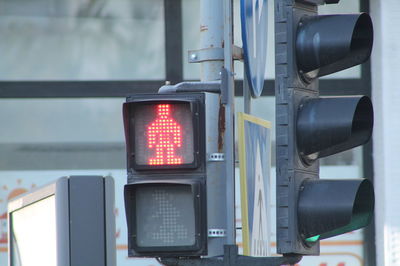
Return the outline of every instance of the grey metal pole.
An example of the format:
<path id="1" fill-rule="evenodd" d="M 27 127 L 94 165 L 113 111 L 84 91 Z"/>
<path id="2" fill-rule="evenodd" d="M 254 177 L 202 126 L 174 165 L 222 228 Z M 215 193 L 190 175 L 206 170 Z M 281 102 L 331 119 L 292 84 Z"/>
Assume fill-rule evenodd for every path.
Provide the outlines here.
<path id="1" fill-rule="evenodd" d="M 223 33 L 224 33 L 223 6 L 223 0 L 200 0 L 200 50 L 223 48 L 224 37 Z M 205 61 L 201 62 L 201 81 L 213 81 L 221 79 L 220 73 L 224 64 L 222 59 L 212 59 Z"/>
<path id="2" fill-rule="evenodd" d="M 251 114 L 251 95 L 249 85 L 249 81 L 246 74 L 244 69 L 243 86 L 243 93 L 244 109 L 244 113 L 249 114 Z"/>
<path id="3" fill-rule="evenodd" d="M 234 120 L 234 90 L 233 49 L 233 17 L 232 0 L 224 0 L 224 45 L 224 67 L 227 73 L 228 73 L 226 82 L 227 86 L 226 90 L 227 96 L 227 102 L 225 106 L 226 131 L 225 134 L 225 147 L 226 169 L 226 196 L 227 228 L 227 245 L 233 245 L 236 243 L 235 216 L 235 155 Z"/>
<path id="4" fill-rule="evenodd" d="M 232 50 L 233 52 L 233 31 L 232 4 L 231 0 L 200 0 L 200 50 L 209 52 L 223 50 L 223 57 L 208 58 L 207 60 L 201 61 L 201 81 L 206 82 L 210 81 L 221 80 L 223 67 L 228 74 L 226 90 L 225 91 L 227 98 L 224 104 L 225 114 L 225 132 L 223 150 L 225 157 L 225 186 L 226 196 L 225 200 L 226 210 L 226 239 L 225 244 L 231 245 L 235 244 L 235 204 L 234 161 L 234 104 L 233 106 L 234 98 L 233 61 Z"/>

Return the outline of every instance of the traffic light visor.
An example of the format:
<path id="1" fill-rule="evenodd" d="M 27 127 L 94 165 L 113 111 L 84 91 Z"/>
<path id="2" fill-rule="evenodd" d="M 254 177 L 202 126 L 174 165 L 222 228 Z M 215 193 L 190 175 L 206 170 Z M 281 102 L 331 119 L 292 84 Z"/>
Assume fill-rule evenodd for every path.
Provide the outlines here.
<path id="1" fill-rule="evenodd" d="M 302 18 L 297 29 L 296 50 L 297 65 L 300 72 L 307 78 L 315 78 L 323 76 L 343 70 L 365 62 L 370 56 L 372 50 L 373 40 L 373 28 L 372 21 L 369 15 L 365 13 L 359 14 L 324 15 L 316 16 L 307 16 Z"/>
<path id="2" fill-rule="evenodd" d="M 358 146 L 368 142 L 372 134 L 374 117 L 372 104 L 370 98 L 366 96 L 345 96 L 343 97 L 330 97 L 306 99 L 300 104 L 299 113 L 297 119 L 297 139 L 298 151 L 305 162 L 312 162 L 317 159 L 338 153 Z"/>
<path id="3" fill-rule="evenodd" d="M 305 181 L 302 185 L 302 191 L 300 192 L 298 206 L 299 231 L 304 238 L 312 242 L 312 238 L 319 240 L 342 234 L 348 232 L 364 227 L 368 225 L 373 215 L 374 205 L 374 193 L 372 183 L 366 179 L 358 179 L 336 180 L 320 179 L 318 180 L 311 180 Z"/>

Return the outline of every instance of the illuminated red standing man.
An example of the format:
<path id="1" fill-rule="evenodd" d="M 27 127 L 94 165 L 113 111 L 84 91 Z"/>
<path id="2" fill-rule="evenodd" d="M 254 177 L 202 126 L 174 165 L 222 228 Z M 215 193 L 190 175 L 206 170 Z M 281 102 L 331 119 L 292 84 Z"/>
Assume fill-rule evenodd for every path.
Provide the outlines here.
<path id="1" fill-rule="evenodd" d="M 156 152 L 155 157 L 149 158 L 149 165 L 164 165 L 166 164 L 171 165 L 178 164 L 182 164 L 182 158 L 175 155 L 175 150 L 182 146 L 182 136 L 181 127 L 170 115 L 170 104 L 158 104 L 157 107 L 157 118 L 147 127 L 148 145 L 149 149 L 155 149 Z"/>

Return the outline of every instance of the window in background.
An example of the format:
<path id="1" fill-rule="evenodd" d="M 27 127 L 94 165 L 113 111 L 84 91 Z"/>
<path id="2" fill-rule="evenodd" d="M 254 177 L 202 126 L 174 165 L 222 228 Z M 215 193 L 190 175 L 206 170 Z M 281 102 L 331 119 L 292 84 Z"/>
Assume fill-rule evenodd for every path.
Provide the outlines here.
<path id="1" fill-rule="evenodd" d="M 90 1 L 68 0 L 0 0 L 0 53 L 1 57 L 0 66 L 0 81 L 45 80 L 160 80 L 165 79 L 164 9 L 163 0 L 96 0 Z"/>
<path id="2" fill-rule="evenodd" d="M 122 115 L 122 108 L 123 98 L 103 98 L 99 99 L 89 98 L 83 99 L 0 99 L 0 122 L 3 128 L 0 132 L 0 170 L 41 170 L 76 169 L 125 169 L 126 165 L 125 156 L 125 148 Z"/>

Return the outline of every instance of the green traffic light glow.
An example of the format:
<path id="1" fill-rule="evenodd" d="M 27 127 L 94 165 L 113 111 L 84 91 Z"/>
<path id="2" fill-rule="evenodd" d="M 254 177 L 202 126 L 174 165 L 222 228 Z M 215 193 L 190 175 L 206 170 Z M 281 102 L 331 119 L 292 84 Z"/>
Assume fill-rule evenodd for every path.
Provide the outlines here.
<path id="1" fill-rule="evenodd" d="M 315 235 L 317 236 L 310 237 L 305 240 L 308 242 L 315 242 L 319 240 L 320 236 L 321 235 Z"/>

